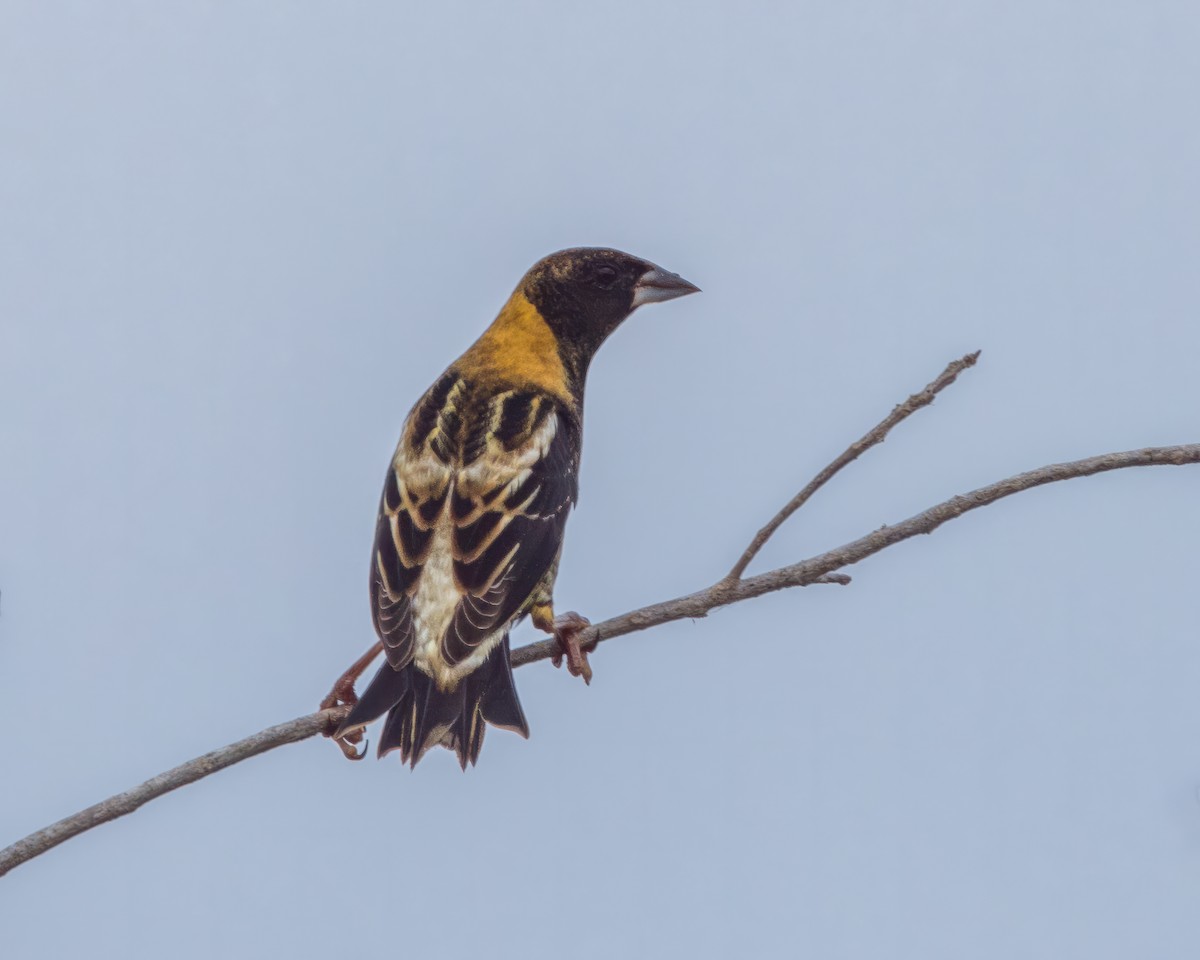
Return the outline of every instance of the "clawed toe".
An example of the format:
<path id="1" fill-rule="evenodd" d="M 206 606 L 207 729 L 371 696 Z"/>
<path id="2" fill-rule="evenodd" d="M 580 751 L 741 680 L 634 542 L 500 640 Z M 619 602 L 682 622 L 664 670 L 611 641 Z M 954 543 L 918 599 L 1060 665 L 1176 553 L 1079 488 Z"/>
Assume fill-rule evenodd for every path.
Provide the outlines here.
<path id="1" fill-rule="evenodd" d="M 330 718 L 322 734 L 333 740 L 346 758 L 352 760 L 362 760 L 366 754 L 365 743 L 360 751 L 358 744 L 363 744 L 364 728 L 356 728 L 337 737 L 337 731 L 345 717 Z M 353 681 L 346 682 L 345 678 L 341 678 L 334 686 L 330 693 L 320 702 L 319 710 L 327 710 L 342 707 L 352 707 L 359 701 L 352 685 Z"/>
<path id="2" fill-rule="evenodd" d="M 555 638 L 561 651 L 552 657 L 552 662 L 556 667 L 560 666 L 565 655 L 568 670 L 571 675 L 583 677 L 585 684 L 589 684 L 592 677 L 592 669 L 588 661 L 587 654 L 580 646 L 578 635 L 591 626 L 590 621 L 575 612 L 568 612 L 555 618 L 553 626 Z"/>
<path id="3" fill-rule="evenodd" d="M 342 707 L 352 707 L 359 702 L 353 685 L 365 669 L 382 650 L 382 644 L 377 643 L 353 664 L 335 683 L 330 692 L 320 703 L 319 710 L 327 710 Z M 346 732 L 338 737 L 337 733 L 345 715 L 329 720 L 322 735 L 332 738 L 347 759 L 360 760 L 366 755 L 366 746 L 363 739 L 364 727 L 359 727 Z M 363 744 L 362 750 L 357 749 L 359 744 Z"/>

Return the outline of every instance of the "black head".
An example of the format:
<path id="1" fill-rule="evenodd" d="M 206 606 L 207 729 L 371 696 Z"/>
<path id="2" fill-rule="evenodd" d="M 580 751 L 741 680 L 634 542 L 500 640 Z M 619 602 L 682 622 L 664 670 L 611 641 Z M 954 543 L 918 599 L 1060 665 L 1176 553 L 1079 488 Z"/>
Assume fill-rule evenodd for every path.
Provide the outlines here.
<path id="1" fill-rule="evenodd" d="M 573 248 L 550 255 L 533 266 L 522 280 L 520 290 L 537 309 L 558 338 L 562 350 L 574 353 L 585 365 L 607 336 L 640 305 L 663 301 L 699 291 L 697 287 L 677 275 L 661 269 L 652 263 L 616 250 L 603 248 Z"/>

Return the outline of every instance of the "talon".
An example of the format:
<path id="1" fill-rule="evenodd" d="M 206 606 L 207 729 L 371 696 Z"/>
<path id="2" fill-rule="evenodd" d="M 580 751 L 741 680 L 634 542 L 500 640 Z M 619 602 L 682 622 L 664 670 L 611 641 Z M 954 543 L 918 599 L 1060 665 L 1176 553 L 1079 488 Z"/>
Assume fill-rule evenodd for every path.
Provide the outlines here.
<path id="1" fill-rule="evenodd" d="M 382 643 L 376 643 L 365 655 L 358 660 L 336 681 L 328 695 L 320 702 L 319 710 L 335 709 L 341 707 L 352 707 L 358 703 L 358 698 L 353 685 L 382 649 Z M 363 738 L 364 727 L 352 730 L 339 737 L 335 735 L 341 720 L 331 719 L 322 734 L 332 739 L 347 759 L 356 761 L 364 758 L 367 751 L 367 745 Z M 360 742 L 364 746 L 360 752 L 357 747 Z"/>
<path id="2" fill-rule="evenodd" d="M 360 760 L 365 758 L 367 747 L 363 739 L 363 728 L 352 730 L 339 737 L 335 734 L 342 720 L 336 718 L 331 718 L 322 734 L 333 740 L 348 760 Z M 348 693 L 343 692 L 339 693 L 336 685 L 334 690 L 321 702 L 320 709 L 324 710 L 346 706 L 353 706 L 358 702 L 352 686 Z M 363 742 L 363 747 L 360 752 L 356 746 Z"/>
<path id="3" fill-rule="evenodd" d="M 369 742 L 363 740 L 361 730 L 335 740 L 336 745 L 340 748 L 346 758 L 352 761 L 359 761 L 365 758 L 369 747 Z M 357 750 L 356 745 L 362 741 L 362 751 Z"/>
<path id="4" fill-rule="evenodd" d="M 586 652 L 581 648 L 578 635 L 591 625 L 589 620 L 572 611 L 558 616 L 553 622 L 553 631 L 561 652 L 551 657 L 555 667 L 560 666 L 565 654 L 568 671 L 572 676 L 582 676 L 586 684 L 590 684 L 592 669 L 588 661 Z"/>

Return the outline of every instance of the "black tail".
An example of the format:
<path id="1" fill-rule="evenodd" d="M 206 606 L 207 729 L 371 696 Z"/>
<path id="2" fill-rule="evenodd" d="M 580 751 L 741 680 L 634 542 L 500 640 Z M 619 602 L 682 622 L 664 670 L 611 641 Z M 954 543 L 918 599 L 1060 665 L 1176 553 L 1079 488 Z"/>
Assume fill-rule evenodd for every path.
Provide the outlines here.
<path id="1" fill-rule="evenodd" d="M 439 744 L 455 751 L 464 770 L 469 762 L 475 765 L 482 745 L 486 723 L 514 731 L 528 738 L 529 730 L 516 692 L 509 660 L 509 641 L 507 635 L 479 668 L 464 678 L 453 691 L 441 692 L 431 678 L 411 663 L 398 670 L 385 662 L 339 729 L 336 735 L 370 722 L 388 712 L 377 749 L 379 758 L 399 747 L 402 762 L 415 765 L 430 748 Z"/>

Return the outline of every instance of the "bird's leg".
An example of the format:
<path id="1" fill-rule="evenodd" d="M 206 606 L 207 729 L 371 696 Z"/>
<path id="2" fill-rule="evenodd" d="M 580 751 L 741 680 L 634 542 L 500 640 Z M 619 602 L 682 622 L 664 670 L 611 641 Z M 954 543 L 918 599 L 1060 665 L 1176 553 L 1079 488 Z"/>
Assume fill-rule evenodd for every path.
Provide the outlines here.
<path id="1" fill-rule="evenodd" d="M 377 641 L 369 650 L 349 667 L 334 684 L 330 692 L 319 705 L 322 710 L 344 705 L 354 705 L 359 701 L 354 689 L 354 684 L 371 663 L 383 650 L 383 645 L 381 641 Z"/>
<path id="2" fill-rule="evenodd" d="M 359 701 L 354 688 L 356 681 L 383 649 L 382 642 L 376 642 L 368 651 L 348 668 L 335 683 L 330 692 L 320 703 L 319 709 L 324 710 L 344 706 L 353 706 Z M 366 752 L 359 753 L 357 746 L 363 739 L 363 730 L 359 728 L 348 732 L 340 738 L 336 738 L 335 742 L 348 759 L 361 760 Z M 339 723 L 331 720 L 323 734 L 331 739 Z"/>
<path id="3" fill-rule="evenodd" d="M 531 611 L 531 617 L 535 626 L 544 631 L 553 634 L 561 652 L 551 657 L 555 667 L 561 666 L 564 653 L 566 658 L 568 671 L 573 676 L 582 676 L 586 684 L 590 684 L 592 672 L 586 653 L 580 646 L 578 637 L 581 632 L 591 625 L 589 620 L 572 611 L 555 617 L 550 603 L 535 604 Z"/>

